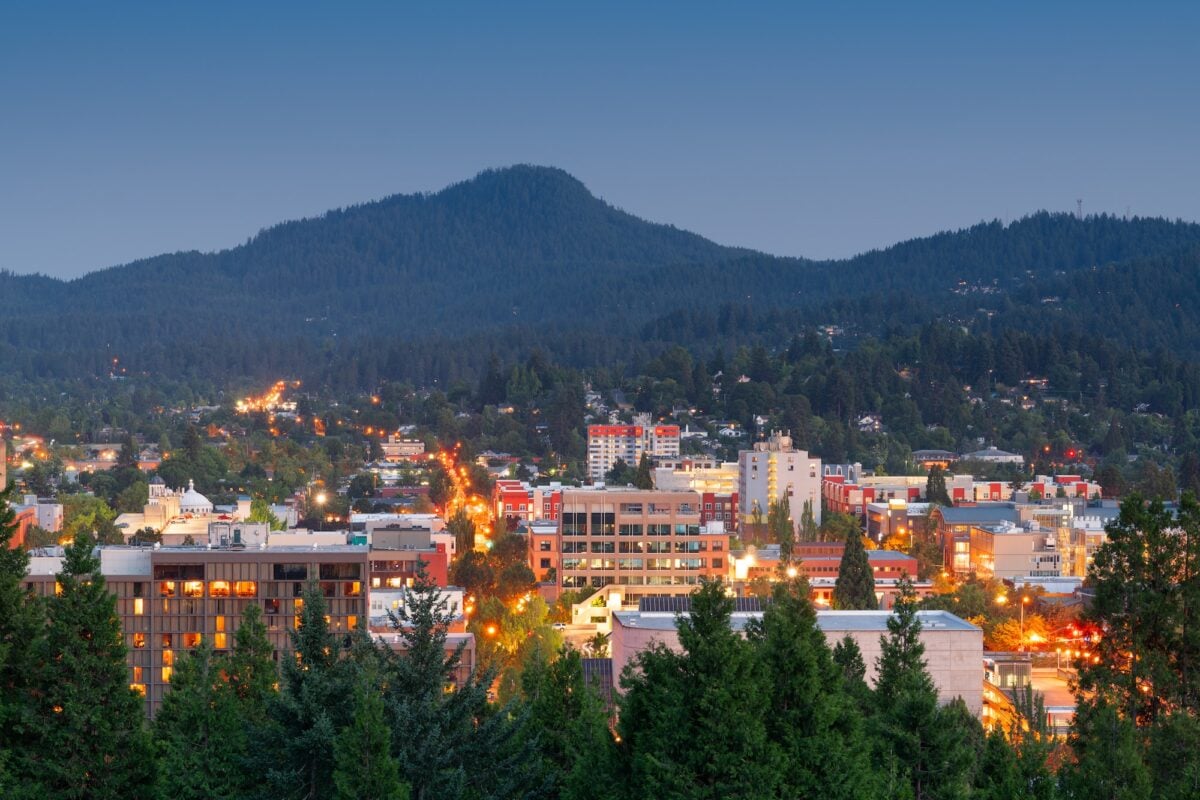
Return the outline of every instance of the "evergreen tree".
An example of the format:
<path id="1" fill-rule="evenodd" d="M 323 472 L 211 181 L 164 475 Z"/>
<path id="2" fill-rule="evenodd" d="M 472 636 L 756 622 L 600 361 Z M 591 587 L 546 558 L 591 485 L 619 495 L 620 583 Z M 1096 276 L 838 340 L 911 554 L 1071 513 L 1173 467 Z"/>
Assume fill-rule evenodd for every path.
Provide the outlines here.
<path id="1" fill-rule="evenodd" d="M 1151 724 L 1164 712 L 1177 708 L 1200 714 L 1200 551 L 1200 508 L 1192 494 L 1185 495 L 1174 514 L 1157 501 L 1146 505 L 1136 493 L 1122 503 L 1119 518 L 1107 527 L 1107 541 L 1097 550 L 1088 579 L 1096 594 L 1085 619 L 1105 631 L 1094 649 L 1098 660 L 1079 664 L 1079 704 L 1103 702 L 1119 709 L 1122 716 L 1138 724 Z"/>
<path id="2" fill-rule="evenodd" d="M 643 452 L 639 461 L 634 477 L 633 484 L 636 488 L 644 490 L 650 490 L 654 488 L 652 466 L 650 458 L 648 453 Z"/>
<path id="3" fill-rule="evenodd" d="M 811 500 L 804 500 L 800 523 L 800 541 L 805 542 L 813 542 L 817 541 L 819 533 L 819 529 L 815 519 L 813 508 L 813 504 Z"/>
<path id="4" fill-rule="evenodd" d="M 865 610 L 878 609 L 879 603 L 875 593 L 875 580 L 861 536 L 854 534 L 847 538 L 840 563 L 832 599 L 834 609 L 853 610 Z"/>
<path id="5" fill-rule="evenodd" d="M 611 775 L 615 765 L 615 749 L 601 701 L 595 688 L 585 683 L 582 659 L 578 651 L 564 647 L 553 661 L 548 661 L 538 653 L 528 661 L 521 677 L 522 693 L 529 711 L 529 729 L 537 734 L 539 756 L 550 782 L 547 797 L 596 798 L 616 796 L 611 781 L 597 779 L 598 775 Z"/>
<path id="6" fill-rule="evenodd" d="M 404 655 L 396 657 L 384 653 L 387 712 L 392 729 L 392 747 L 413 800 L 456 800 L 460 798 L 497 798 L 521 796 L 531 785 L 540 788 L 531 737 L 519 740 L 520 725 L 509 713 L 494 713 L 489 709 L 487 696 L 494 673 L 472 673 L 461 680 L 463 643 L 447 652 L 447 634 L 455 615 L 442 591 L 425 572 L 423 563 L 400 611 L 391 621 L 405 642 Z"/>
<path id="7" fill-rule="evenodd" d="M 678 619 L 681 654 L 658 647 L 642 652 L 621 679 L 626 692 L 622 700 L 620 725 L 626 785 L 632 797 L 665 796 L 684 798 L 772 798 L 780 779 L 779 766 L 768 748 L 766 722 L 769 706 L 762 667 L 751 645 L 729 627 L 733 604 L 720 581 L 707 581 L 691 597 L 691 613 Z"/>
<path id="8" fill-rule="evenodd" d="M 240 718 L 249 722 L 260 722 L 264 719 L 268 702 L 275 695 L 279 674 L 273 659 L 274 649 L 267 636 L 267 629 L 262 620 L 262 608 L 253 602 L 243 612 L 235 636 L 235 645 L 226 665 L 228 684 L 238 700 Z"/>
<path id="9" fill-rule="evenodd" d="M 861 650 L 852 636 L 846 634 L 835 646 L 832 652 L 832 658 L 840 669 L 843 683 L 847 693 L 855 699 L 859 706 L 860 710 L 868 710 L 868 700 L 870 696 L 870 691 L 865 680 L 866 668 Z"/>
<path id="10" fill-rule="evenodd" d="M 1149 730 L 1149 744 L 1146 758 L 1151 777 L 1153 789 L 1152 796 L 1157 800 L 1189 800 L 1200 796 L 1200 761 L 1196 758 L 1200 750 L 1200 719 L 1184 711 L 1177 711 L 1162 718 Z"/>
<path id="11" fill-rule="evenodd" d="M 939 466 L 935 465 L 930 469 L 927 481 L 926 490 L 926 498 L 929 503 L 938 504 L 945 506 L 951 506 L 952 502 L 946 487 L 945 476 L 943 469 Z"/>
<path id="12" fill-rule="evenodd" d="M 781 779 L 778 792 L 785 797 L 819 796 L 852 800 L 877 796 L 878 789 L 873 772 L 865 766 L 871 762 L 856 699 L 845 692 L 841 666 L 834 661 L 809 599 L 809 581 L 799 578 L 778 583 L 759 623 L 751 626 L 748 633 L 762 662 L 768 685 L 769 709 L 766 717 L 767 733 L 777 754 Z"/>
<path id="13" fill-rule="evenodd" d="M 144 699 L 130 687 L 125 647 L 116 610 L 115 598 L 108 592 L 91 536 L 81 532 L 65 550 L 62 571 L 56 576 L 60 591 L 47 601 L 47 629 L 40 655 L 41 665 L 37 675 L 37 725 L 31 732 L 32 773 L 29 777 L 37 783 L 40 796 L 48 798 L 92 798 L 110 800 L 150 797 L 154 778 L 154 764 L 144 718 Z"/>
<path id="14" fill-rule="evenodd" d="M 1067 795 L 1072 800 L 1149 800 L 1153 795 L 1150 774 L 1142 760 L 1134 727 L 1127 719 L 1123 719 L 1113 706 L 1101 702 L 1078 708 L 1070 741 L 1076 761 L 1062 769 L 1061 780 Z"/>
<path id="15" fill-rule="evenodd" d="M 975 747 L 983 740 L 979 725 L 960 700 L 939 708 L 936 689 L 925 665 L 915 598 L 910 581 L 904 579 L 888 625 L 888 635 L 881 638 L 881 654 L 878 659 L 872 725 L 877 757 L 900 784 L 889 789 L 893 795 L 902 789 L 916 800 L 967 797 L 975 758 Z"/>
<path id="16" fill-rule="evenodd" d="M 29 742 L 26 734 L 27 726 L 36 723 L 30 680 L 37 666 L 37 656 L 43 649 L 41 638 L 44 633 L 42 607 L 21 587 L 28 570 L 29 556 L 23 548 L 12 546 L 17 529 L 15 514 L 10 504 L 13 489 L 0 489 L 0 776 L 7 772 L 15 778 L 27 756 L 35 755 L 26 751 Z"/>
<path id="17" fill-rule="evenodd" d="M 385 721 L 383 698 L 379 688 L 368 674 L 354 690 L 354 712 L 350 725 L 342 730 L 335 743 L 334 797 L 338 800 L 408 800 L 409 788 L 401 782 L 399 767 L 391 752 L 391 732 Z"/>
<path id="18" fill-rule="evenodd" d="M 339 658 L 342 649 L 339 642 L 329 631 L 326 620 L 327 606 L 315 580 L 310 580 L 304 591 L 298 630 L 290 631 L 294 654 L 282 660 L 280 689 L 267 706 L 268 720 L 262 731 L 261 768 L 265 780 L 260 790 L 264 797 L 303 800 L 319 800 L 333 796 L 334 743 L 340 730 L 349 723 L 349 713 L 353 707 L 351 692 L 353 687 L 350 665 Z"/>
<path id="19" fill-rule="evenodd" d="M 215 655 L 210 643 L 206 639 L 200 646 L 179 661 L 172 675 L 171 686 L 154 721 L 154 740 L 157 751 L 159 768 L 157 794 L 163 800 L 200 800 L 208 798 L 239 800 L 253 784 L 247 780 L 244 761 L 249 744 L 246 722 L 238 713 L 237 699 L 223 677 L 224 659 Z"/>

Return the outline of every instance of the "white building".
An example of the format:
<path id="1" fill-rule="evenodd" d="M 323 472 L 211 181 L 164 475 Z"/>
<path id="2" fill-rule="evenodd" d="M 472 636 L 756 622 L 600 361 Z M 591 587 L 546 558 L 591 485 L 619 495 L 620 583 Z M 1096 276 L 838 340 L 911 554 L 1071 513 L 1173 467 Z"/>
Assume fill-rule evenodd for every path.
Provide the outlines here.
<path id="1" fill-rule="evenodd" d="M 635 416 L 634 425 L 592 425 L 588 427 L 588 449 L 587 462 L 589 479 L 600 483 L 619 460 L 632 467 L 637 466 L 644 453 L 652 457 L 675 458 L 680 455 L 680 429 L 678 425 L 654 425 L 648 414 Z"/>
<path id="2" fill-rule="evenodd" d="M 805 501 L 810 503 L 815 520 L 819 523 L 821 519 L 821 499 L 822 465 L 820 459 L 809 455 L 806 451 L 793 449 L 791 436 L 775 431 L 767 441 L 755 442 L 753 450 L 739 451 L 738 470 L 739 512 L 741 525 L 750 524 L 757 508 L 765 521 L 771 504 L 787 497 L 793 520 L 799 521 Z"/>

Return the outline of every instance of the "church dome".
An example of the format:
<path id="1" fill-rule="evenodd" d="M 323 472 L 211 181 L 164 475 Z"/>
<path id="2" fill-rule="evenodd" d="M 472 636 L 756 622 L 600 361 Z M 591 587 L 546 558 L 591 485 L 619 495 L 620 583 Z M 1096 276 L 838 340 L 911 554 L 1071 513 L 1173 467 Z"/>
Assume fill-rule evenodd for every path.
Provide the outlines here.
<path id="1" fill-rule="evenodd" d="M 201 515 L 212 513 L 214 506 L 210 500 L 195 490 L 193 481 L 189 480 L 188 490 L 184 492 L 180 498 L 180 512 Z"/>

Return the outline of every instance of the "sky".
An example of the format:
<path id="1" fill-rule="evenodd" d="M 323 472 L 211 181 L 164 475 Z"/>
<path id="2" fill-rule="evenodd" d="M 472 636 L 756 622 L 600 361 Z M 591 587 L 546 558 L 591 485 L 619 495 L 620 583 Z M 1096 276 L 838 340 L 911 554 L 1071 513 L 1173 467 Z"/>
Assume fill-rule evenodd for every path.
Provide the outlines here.
<path id="1" fill-rule="evenodd" d="M 393 194 L 436 190 L 488 168 L 524 162 L 562 167 L 607 201 L 638 216 L 692 230 L 721 243 L 792 256 L 841 257 L 982 220 L 1010 220 L 1040 209 L 1118 213 L 1200 220 L 1200 3 L 1015 2 L 807 3 L 438 2 L 38 3 L 0 3 L 0 270 L 67 277 L 165 252 L 234 247 L 271 224 Z"/>

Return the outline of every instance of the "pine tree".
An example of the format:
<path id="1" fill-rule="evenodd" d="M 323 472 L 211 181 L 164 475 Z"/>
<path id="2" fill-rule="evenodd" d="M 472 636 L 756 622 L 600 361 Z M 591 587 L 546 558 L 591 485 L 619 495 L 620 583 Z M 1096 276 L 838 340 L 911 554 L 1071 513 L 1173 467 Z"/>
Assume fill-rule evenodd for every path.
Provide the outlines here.
<path id="1" fill-rule="evenodd" d="M 889 634 L 881 638 L 881 654 L 877 661 L 877 676 L 874 697 L 875 712 L 871 719 L 877 756 L 915 800 L 966 797 L 969 791 L 976 751 L 982 742 L 982 732 L 978 723 L 960 700 L 939 708 L 937 692 L 924 663 L 924 646 L 920 640 L 921 625 L 916 613 L 916 599 L 909 581 L 905 578 L 901 583 L 901 594 L 887 623 Z"/>
<path id="2" fill-rule="evenodd" d="M 1119 518 L 1107 527 L 1107 541 L 1097 550 L 1089 577 L 1096 597 L 1084 618 L 1106 631 L 1094 648 L 1098 660 L 1079 664 L 1080 705 L 1103 700 L 1119 709 L 1122 716 L 1138 724 L 1152 724 L 1160 715 L 1176 707 L 1200 714 L 1200 569 L 1200 507 L 1190 493 L 1183 497 L 1175 514 L 1156 501 L 1147 505 L 1134 493 L 1122 503 Z"/>
<path id="3" fill-rule="evenodd" d="M 643 452 L 639 461 L 634 478 L 633 483 L 636 488 L 646 490 L 650 490 L 654 488 L 652 464 L 648 453 Z"/>
<path id="4" fill-rule="evenodd" d="M 34 777 L 43 797 L 111 800 L 149 797 L 154 778 L 154 764 L 145 725 L 143 696 L 130 689 L 125 647 L 116 611 L 115 598 L 108 592 L 91 536 L 81 532 L 65 551 L 62 571 L 56 577 L 61 591 L 47 602 L 47 627 L 37 679 L 39 725 L 32 732 L 31 749 L 36 752 Z"/>
<path id="5" fill-rule="evenodd" d="M 857 700 L 845 691 L 841 667 L 835 662 L 817 622 L 806 579 L 800 578 L 778 583 L 759 623 L 750 626 L 749 635 L 762 662 L 768 683 L 769 706 L 766 721 L 768 736 L 778 752 L 781 775 L 780 794 L 787 797 L 869 798 L 877 795 L 876 775 L 864 766 L 870 762 L 869 748 L 863 734 Z"/>
<path id="6" fill-rule="evenodd" d="M 769 705 L 762 666 L 749 643 L 729 627 L 733 604 L 720 581 L 710 581 L 691 595 L 691 613 L 677 621 L 682 654 L 657 648 L 641 653 L 635 663 L 638 669 L 621 677 L 625 688 L 620 723 L 629 792 L 634 796 L 666 796 L 690 798 L 771 798 L 781 778 L 777 759 L 770 754 L 765 721 Z"/>
<path id="7" fill-rule="evenodd" d="M 408 787 L 401 782 L 399 766 L 391 752 L 391 732 L 385 721 L 383 698 L 373 676 L 367 674 L 354 691 L 354 712 L 350 725 L 341 731 L 335 743 L 335 768 L 333 777 L 336 790 L 334 797 L 338 800 L 407 800 L 409 794 Z"/>
<path id="8" fill-rule="evenodd" d="M 1152 781 L 1153 791 L 1152 796 L 1158 800 L 1189 800 L 1200 796 L 1200 762 L 1195 755 L 1200 752 L 1200 718 L 1180 710 L 1163 717 L 1150 729 L 1147 762 Z"/>
<path id="9" fill-rule="evenodd" d="M 1067 794 L 1073 800 L 1148 800 L 1153 796 L 1150 774 L 1142 758 L 1135 728 L 1128 720 L 1122 718 L 1114 707 L 1101 702 L 1078 708 L 1070 741 L 1076 762 L 1065 767 L 1060 777 Z"/>
<path id="10" fill-rule="evenodd" d="M 817 541 L 819 533 L 819 528 L 816 522 L 813 509 L 813 504 L 811 500 L 804 500 L 800 523 L 800 540 L 804 542 L 813 542 Z"/>
<path id="11" fill-rule="evenodd" d="M 585 682 L 582 659 L 577 649 L 563 648 L 552 662 L 536 654 L 527 663 L 521 677 L 523 697 L 529 711 L 529 729 L 537 733 L 539 754 L 550 783 L 548 796 L 572 797 L 578 800 L 595 799 L 612 796 L 613 787 L 609 781 L 596 781 L 597 774 L 610 774 L 614 767 L 615 751 L 601 700 L 595 688 Z"/>
<path id="12" fill-rule="evenodd" d="M 854 534 L 847 537 L 841 560 L 832 598 L 834 609 L 851 610 L 867 610 L 878 609 L 879 603 L 875 593 L 875 580 L 861 536 Z"/>
<path id="13" fill-rule="evenodd" d="M 154 721 L 154 740 L 158 755 L 159 770 L 157 793 L 162 800 L 202 800 L 209 798 L 236 800 L 246 796 L 248 785 L 244 762 L 249 746 L 246 722 L 240 715 L 236 696 L 224 678 L 225 659 L 215 655 L 207 639 L 178 663 L 172 675 L 171 686 Z"/>
<path id="14" fill-rule="evenodd" d="M 235 636 L 235 645 L 226 665 L 228 683 L 238 701 L 240 719 L 252 722 L 263 722 L 269 700 L 275 695 L 279 674 L 273 659 L 274 648 L 268 638 L 266 627 L 262 620 L 262 608 L 253 602 L 243 612 Z"/>
<path id="15" fill-rule="evenodd" d="M 532 785 L 541 786 L 531 737 L 521 737 L 521 721 L 509 713 L 492 713 L 487 696 L 495 673 L 473 673 L 461 680 L 463 644 L 447 651 L 447 634 L 454 615 L 443 591 L 429 578 L 422 563 L 404 605 L 391 621 L 405 642 L 404 655 L 381 654 L 385 665 L 386 705 L 392 732 L 392 748 L 400 766 L 401 777 L 410 788 L 412 800 L 456 800 L 463 797 L 482 798 L 519 796 Z"/>
<path id="16" fill-rule="evenodd" d="M 944 470 L 939 466 L 935 465 L 930 470 L 927 481 L 926 492 L 926 500 L 932 504 L 939 504 L 945 506 L 951 506 L 952 502 L 947 490 Z"/>
<path id="17" fill-rule="evenodd" d="M 21 586 L 27 575 L 29 559 L 24 548 L 11 546 L 17 530 L 15 514 L 10 505 L 10 490 L 0 492 L 0 760 L 0 776 L 7 772 L 15 779 L 26 757 L 34 754 L 26 751 L 28 741 L 25 731 L 27 726 L 34 722 L 30 680 L 37 665 L 37 654 L 43 650 L 41 638 L 44 634 L 42 608 Z"/>
<path id="18" fill-rule="evenodd" d="M 333 751 L 338 732 L 349 723 L 353 685 L 350 665 L 340 659 L 341 643 L 330 633 L 326 620 L 327 606 L 316 582 L 310 579 L 305 589 L 298 630 L 290 632 L 294 654 L 282 660 L 280 690 L 267 705 L 268 719 L 261 736 L 260 767 L 265 778 L 260 790 L 264 797 L 303 800 L 319 800 L 333 796 Z"/>
<path id="19" fill-rule="evenodd" d="M 839 668 L 844 686 L 848 694 L 855 699 L 860 709 L 864 711 L 868 710 L 868 701 L 870 697 L 870 690 L 865 681 L 866 668 L 861 649 L 851 635 L 846 634 L 835 646 L 832 652 L 832 658 Z"/>

